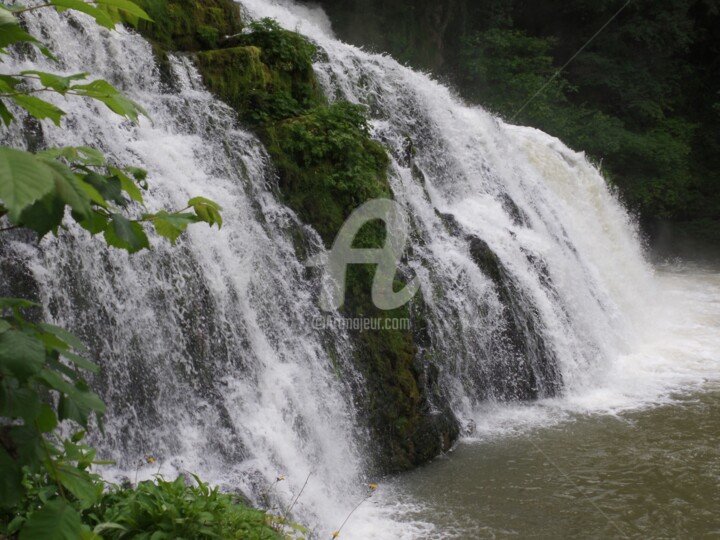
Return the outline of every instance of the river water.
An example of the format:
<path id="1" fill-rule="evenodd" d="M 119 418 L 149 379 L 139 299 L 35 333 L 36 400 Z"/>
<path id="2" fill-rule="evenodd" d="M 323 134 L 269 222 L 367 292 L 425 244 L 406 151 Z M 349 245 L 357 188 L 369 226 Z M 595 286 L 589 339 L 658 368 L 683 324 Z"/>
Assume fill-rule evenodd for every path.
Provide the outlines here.
<path id="1" fill-rule="evenodd" d="M 392 533 L 397 537 L 478 539 L 491 538 L 679 538 L 720 538 L 720 383 L 718 379 L 720 307 L 720 275 L 712 269 L 664 264 L 655 276 L 677 316 L 643 353 L 618 360 L 616 379 L 608 379 L 596 392 L 516 406 L 488 406 L 484 422 L 479 423 L 474 434 L 465 438 L 452 452 L 417 471 L 388 481 L 346 527 L 364 529 L 363 517 L 381 514 L 405 524 Z"/>

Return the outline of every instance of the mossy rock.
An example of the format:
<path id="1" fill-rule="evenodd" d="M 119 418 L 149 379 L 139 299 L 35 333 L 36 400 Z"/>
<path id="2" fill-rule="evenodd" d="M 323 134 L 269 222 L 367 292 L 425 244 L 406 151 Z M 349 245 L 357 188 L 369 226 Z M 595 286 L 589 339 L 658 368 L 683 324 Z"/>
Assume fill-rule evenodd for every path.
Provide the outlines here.
<path id="1" fill-rule="evenodd" d="M 231 39 L 231 48 L 197 53 L 198 66 L 209 88 L 238 112 L 242 120 L 254 127 L 264 143 L 278 171 L 281 198 L 319 233 L 327 247 L 331 247 L 338 232 L 349 215 L 367 200 L 393 197 L 387 178 L 388 156 L 383 147 L 371 139 L 366 108 L 346 102 L 329 103 L 321 93 L 312 68 L 313 47 L 302 38 L 266 20 L 253 26 L 253 31 Z M 458 435 L 457 423 L 447 407 L 441 414 L 432 413 L 427 397 L 434 389 L 419 380 L 427 378 L 416 362 L 418 353 L 412 329 L 351 332 L 356 351 L 354 363 L 365 379 L 366 401 L 358 406 L 373 435 L 367 446 L 376 470 L 385 473 L 406 470 L 433 458 L 455 441 Z M 390 312 L 380 311 L 373 305 L 370 294 L 376 268 L 372 265 L 353 265 L 348 270 L 346 302 L 342 310 L 345 316 L 387 319 L 412 319 L 407 307 Z M 353 244 L 354 248 L 381 248 L 385 242 L 385 228 L 381 222 L 370 222 L 361 229 Z M 405 285 L 399 279 L 395 290 Z"/>
<path id="2" fill-rule="evenodd" d="M 325 100 L 314 76 L 310 59 L 305 69 L 296 68 L 290 71 L 281 69 L 267 60 L 267 54 L 257 45 L 237 45 L 223 49 L 200 52 L 196 55 L 198 67 L 208 88 L 236 110 L 244 121 L 251 126 L 261 128 L 271 122 L 300 116 L 306 113 L 314 107 L 324 104 Z"/>
<path id="3" fill-rule="evenodd" d="M 221 39 L 238 34 L 242 31 L 242 22 L 238 5 L 231 0 L 135 0 L 153 20 L 153 22 L 140 21 L 137 29 L 163 51 L 196 51 L 206 49 L 217 48 Z"/>
<path id="4" fill-rule="evenodd" d="M 369 199 L 390 198 L 392 193 L 387 182 L 386 172 L 389 161 L 384 149 L 370 138 L 364 109 L 358 105 L 343 102 L 314 108 L 306 115 L 281 121 L 266 127 L 265 134 L 268 150 L 280 172 L 280 185 L 284 198 L 298 213 L 303 220 L 315 227 L 329 248 L 347 216 Z M 380 229 L 369 235 L 380 240 L 385 236 Z M 375 244 L 367 247 L 382 247 L 382 242 L 370 242 Z"/>
<path id="5" fill-rule="evenodd" d="M 268 93 L 272 76 L 269 69 L 260 59 L 261 51 L 258 47 L 248 46 L 224 49 L 201 52 L 196 55 L 198 67 L 208 88 L 219 97 L 243 115 L 251 109 L 254 95 Z"/>

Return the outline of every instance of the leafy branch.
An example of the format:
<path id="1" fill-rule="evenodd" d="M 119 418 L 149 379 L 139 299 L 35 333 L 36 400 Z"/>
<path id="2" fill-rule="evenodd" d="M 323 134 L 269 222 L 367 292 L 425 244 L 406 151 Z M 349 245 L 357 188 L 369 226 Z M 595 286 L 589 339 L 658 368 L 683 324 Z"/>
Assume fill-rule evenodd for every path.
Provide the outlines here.
<path id="1" fill-rule="evenodd" d="M 82 355 L 87 351 L 79 339 L 62 328 L 26 318 L 23 310 L 41 307 L 25 299 L 0 298 L 0 518 L 0 538 L 19 536 L 23 540 L 45 540 L 75 538 L 100 539 L 99 533 L 117 524 L 100 522 L 93 530 L 84 522 L 84 512 L 98 504 L 103 496 L 103 480 L 90 469 L 103 463 L 95 459 L 96 451 L 81 442 L 94 417 L 101 430 L 105 404 L 90 388 L 83 374 L 97 372 L 97 366 Z M 35 232 L 40 240 L 49 233 L 57 234 L 70 219 L 93 235 L 101 235 L 108 245 L 132 253 L 150 247 L 146 228 L 152 226 L 157 234 L 175 243 L 189 225 L 201 222 L 222 227 L 221 206 L 200 196 L 190 199 L 182 210 L 147 212 L 143 194 L 148 188 L 147 172 L 141 168 L 114 164 L 96 149 L 87 146 L 50 148 L 35 153 L 0 145 L 0 219 L 6 221 L 0 232 L 24 228 Z M 14 74 L 0 74 L 0 129 L 13 123 L 18 110 L 38 120 L 49 120 L 59 126 L 66 112 L 36 94 L 49 93 L 95 100 L 134 123 L 141 115 L 148 116 L 144 109 L 103 80 L 86 81 L 88 73 L 66 75 L 30 70 Z M 9 55 L 7 48 L 28 42 L 54 61 L 53 55 L 46 46 L 20 26 L 20 15 L 44 8 L 71 9 L 91 15 L 101 25 L 112 30 L 119 21 L 151 20 L 143 10 L 128 0 L 53 0 L 40 4 L 23 6 L 0 4 L 0 57 Z M 69 438 L 62 437 L 56 428 L 64 421 L 82 428 Z"/>

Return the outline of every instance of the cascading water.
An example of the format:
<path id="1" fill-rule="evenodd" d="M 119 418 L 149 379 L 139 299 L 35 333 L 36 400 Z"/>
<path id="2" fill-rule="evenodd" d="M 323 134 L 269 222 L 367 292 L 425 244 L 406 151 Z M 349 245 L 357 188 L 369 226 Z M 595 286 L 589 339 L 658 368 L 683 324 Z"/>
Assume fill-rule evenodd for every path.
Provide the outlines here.
<path id="1" fill-rule="evenodd" d="M 177 208 L 191 196 L 204 195 L 223 205 L 226 224 L 220 232 L 197 226 L 174 249 L 157 240 L 150 252 L 128 257 L 74 229 L 34 246 L 11 238 L 3 248 L 7 257 L 31 276 L 49 319 L 76 332 L 87 342 L 103 368 L 99 386 L 110 407 L 102 450 L 118 461 L 117 475 L 151 476 L 157 470 L 141 464 L 146 454 L 160 459 L 162 473 L 192 471 L 228 489 L 241 489 L 259 502 L 268 494 L 289 500 L 311 476 L 296 509 L 324 538 L 363 495 L 364 461 L 356 441 L 361 435 L 352 398 L 352 343 L 341 330 L 315 332 L 309 322 L 320 313 L 316 301 L 320 284 L 309 279 L 293 245 L 293 231 L 304 226 L 278 201 L 272 167 L 259 141 L 239 126 L 234 113 L 204 90 L 189 58 L 172 57 L 175 89 L 161 84 L 149 44 L 132 32 L 99 30 L 80 16 L 42 12 L 28 21 L 58 51 L 63 72 L 89 71 L 112 82 L 145 107 L 152 119 L 133 126 L 94 104 L 73 100 L 60 103 L 70 114 L 65 131 L 43 124 L 40 142 L 18 128 L 10 131 L 11 144 L 94 145 L 121 163 L 139 165 L 150 171 L 150 208 Z M 460 421 L 482 425 L 493 412 L 487 405 L 508 399 L 586 394 L 611 376 L 616 359 L 634 350 L 644 337 L 653 283 L 632 224 L 593 166 L 555 139 L 535 130 L 508 126 L 480 109 L 463 106 L 448 89 L 384 56 L 369 54 L 334 39 L 322 12 L 286 3 L 246 0 L 241 3 L 252 17 L 272 17 L 315 40 L 322 52 L 315 68 L 329 96 L 367 104 L 371 113 L 374 137 L 387 147 L 393 157 L 390 178 L 395 197 L 411 215 L 413 247 L 407 265 L 421 280 L 429 325 L 428 356 L 437 368 L 441 391 Z M 368 508 L 364 523 L 342 533 L 360 538 L 416 538 L 428 533 L 423 523 L 398 524 Z M 10 70 L 47 68 L 42 60 L 16 59 Z M 312 231 L 305 230 L 316 252 L 323 244 Z M 272 487 L 277 475 L 288 475 L 288 481 Z M 331 361 L 328 339 L 340 354 Z M 5 288 L 28 282 L 15 276 Z"/>
<path id="2" fill-rule="evenodd" d="M 37 35 L 46 35 L 68 74 L 90 69 L 142 103 L 153 119 L 134 126 L 92 102 L 57 100 L 82 129 L 42 127 L 43 142 L 50 146 L 93 144 L 119 163 L 141 165 L 149 171 L 152 187 L 145 201 L 150 208 L 180 208 L 189 197 L 202 194 L 222 204 L 227 225 L 219 231 L 197 226 L 174 249 L 158 240 L 151 251 L 134 256 L 106 248 L 103 243 L 76 229 L 43 240 L 39 247 L 12 240 L 5 250 L 33 276 L 47 319 L 71 329 L 88 344 L 102 369 L 99 390 L 110 409 L 100 447 L 119 464 L 118 474 L 141 479 L 159 471 L 144 461 L 149 455 L 162 464 L 160 472 L 170 476 L 189 470 L 229 489 L 240 489 L 260 502 L 267 495 L 296 493 L 309 473 L 313 477 L 297 506 L 322 509 L 330 515 L 341 515 L 352 501 L 350 494 L 359 485 L 362 462 L 354 446 L 354 421 L 346 384 L 336 374 L 322 341 L 328 335 L 311 332 L 309 321 L 318 315 L 313 285 L 304 279 L 305 268 L 296 258 L 291 233 L 302 225 L 272 195 L 274 177 L 260 143 L 238 126 L 233 112 L 202 89 L 197 73 L 187 59 L 171 59 L 178 86 L 173 92 L 161 86 L 150 45 L 138 36 L 122 30 L 112 33 L 101 30 L 81 16 L 64 17 L 45 11 L 29 21 Z M 18 60 L 8 68 L 18 71 L 37 67 L 35 61 Z M 343 363 L 343 334 L 331 336 L 340 351 L 338 373 Z M 270 491 L 277 476 L 288 475 L 288 481 Z M 22 145 L 22 133 L 14 131 L 14 142 Z M 42 70 L 58 69 L 40 62 Z"/>
<path id="3" fill-rule="evenodd" d="M 567 149 L 559 141 L 536 130 L 505 125 L 481 109 L 464 107 L 446 88 L 382 55 L 368 54 L 331 37 L 322 13 L 286 3 L 246 0 L 242 3 L 253 17 L 270 17 L 311 37 L 327 55 L 315 66 L 329 96 L 367 104 L 374 120 L 374 136 L 392 150 L 392 190 L 413 218 L 416 233 L 410 265 L 423 282 L 423 295 L 431 307 L 432 339 L 456 413 L 472 417 L 472 407 L 486 398 L 540 397 L 554 395 L 562 387 L 574 392 L 594 382 L 611 360 L 628 349 L 638 334 L 632 324 L 649 295 L 649 267 L 645 264 L 633 224 L 609 191 L 602 176 L 581 155 Z"/>

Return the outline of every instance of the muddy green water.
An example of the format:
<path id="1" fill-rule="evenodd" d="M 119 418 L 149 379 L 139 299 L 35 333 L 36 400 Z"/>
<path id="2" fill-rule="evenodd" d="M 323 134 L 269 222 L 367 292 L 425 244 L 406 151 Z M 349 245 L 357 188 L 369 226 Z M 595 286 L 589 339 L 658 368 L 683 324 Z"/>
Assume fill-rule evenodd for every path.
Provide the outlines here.
<path id="1" fill-rule="evenodd" d="M 468 539 L 501 538 L 616 538 L 689 539 L 720 538 L 720 386 L 690 395 L 675 396 L 675 403 L 615 416 L 578 416 L 552 427 L 538 428 L 519 435 L 498 438 L 484 442 L 464 442 L 449 455 L 412 474 L 399 478 L 394 487 L 406 496 L 421 502 L 415 517 L 436 526 L 427 538 L 444 537 Z"/>

